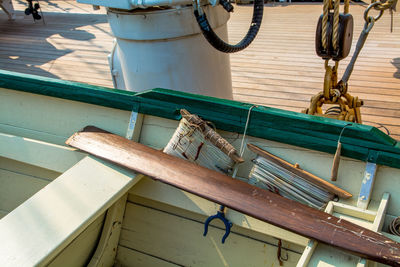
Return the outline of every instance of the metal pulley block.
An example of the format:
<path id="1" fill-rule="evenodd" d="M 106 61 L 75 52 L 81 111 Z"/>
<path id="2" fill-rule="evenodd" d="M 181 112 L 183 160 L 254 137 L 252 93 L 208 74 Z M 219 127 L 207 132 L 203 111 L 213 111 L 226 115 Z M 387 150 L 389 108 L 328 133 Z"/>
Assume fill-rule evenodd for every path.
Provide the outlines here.
<path id="1" fill-rule="evenodd" d="M 337 40 L 337 45 L 336 49 L 334 48 L 332 40 L 333 40 L 334 26 L 334 14 L 329 12 L 328 17 L 327 25 L 326 29 L 323 29 L 323 15 L 321 15 L 318 22 L 316 31 L 315 46 L 317 55 L 321 57 L 326 60 L 331 59 L 338 61 L 343 59 L 347 57 L 350 51 L 352 43 L 353 31 L 353 18 L 351 14 L 340 14 L 337 33 L 338 33 Z M 322 37 L 323 37 L 323 30 L 327 31 L 326 32 L 326 48 L 324 48 Z"/>

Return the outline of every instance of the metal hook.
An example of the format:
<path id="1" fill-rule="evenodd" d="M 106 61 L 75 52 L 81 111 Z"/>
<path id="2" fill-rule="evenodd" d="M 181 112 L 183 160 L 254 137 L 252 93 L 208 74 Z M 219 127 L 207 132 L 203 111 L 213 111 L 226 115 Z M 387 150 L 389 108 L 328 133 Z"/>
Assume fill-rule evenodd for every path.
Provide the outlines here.
<path id="1" fill-rule="evenodd" d="M 280 266 L 283 266 L 283 262 L 288 260 L 289 255 L 288 254 L 287 249 L 286 252 L 286 258 L 282 257 L 282 240 L 280 239 L 278 239 L 278 247 L 277 256 Z"/>
<path id="2" fill-rule="evenodd" d="M 225 227 L 225 233 L 223 237 L 222 238 L 222 242 L 223 244 L 230 233 L 231 229 L 231 228 L 233 224 L 227 219 L 226 219 L 224 211 L 225 211 L 225 207 L 221 205 L 219 210 L 218 210 L 216 215 L 213 215 L 207 218 L 206 222 L 205 220 L 204 231 L 203 236 L 206 236 L 208 232 L 208 227 L 211 221 L 215 219 L 219 219 L 224 223 Z"/>

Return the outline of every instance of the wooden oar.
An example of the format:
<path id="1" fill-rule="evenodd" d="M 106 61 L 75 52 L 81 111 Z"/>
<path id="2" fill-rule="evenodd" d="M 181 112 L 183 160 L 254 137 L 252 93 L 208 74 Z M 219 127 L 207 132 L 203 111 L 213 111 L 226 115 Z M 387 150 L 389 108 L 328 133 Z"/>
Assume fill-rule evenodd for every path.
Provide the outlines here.
<path id="1" fill-rule="evenodd" d="M 92 126 L 88 126 L 81 132 L 76 133 L 68 139 L 66 143 L 94 155 L 148 176 L 160 181 L 220 204 L 263 221 L 293 232 L 348 251 L 375 261 L 400 267 L 400 244 L 380 234 L 346 221 L 267 191 L 256 187 L 222 174 L 169 155 L 141 144 L 130 141 L 124 138 L 104 131 Z"/>

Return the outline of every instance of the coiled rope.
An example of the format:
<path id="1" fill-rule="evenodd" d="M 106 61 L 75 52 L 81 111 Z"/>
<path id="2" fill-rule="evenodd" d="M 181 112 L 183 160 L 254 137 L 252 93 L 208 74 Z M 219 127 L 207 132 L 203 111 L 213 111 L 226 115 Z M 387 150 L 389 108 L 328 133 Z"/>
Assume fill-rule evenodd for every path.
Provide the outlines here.
<path id="1" fill-rule="evenodd" d="M 395 218 L 390 224 L 389 227 L 389 232 L 393 234 L 394 235 L 400 236 L 400 217 Z"/>

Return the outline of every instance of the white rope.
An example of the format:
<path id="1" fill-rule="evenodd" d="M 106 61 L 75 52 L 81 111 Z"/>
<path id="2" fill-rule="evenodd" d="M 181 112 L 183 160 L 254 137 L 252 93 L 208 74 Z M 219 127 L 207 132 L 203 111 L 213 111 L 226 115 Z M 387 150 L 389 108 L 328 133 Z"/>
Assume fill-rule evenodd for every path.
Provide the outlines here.
<path id="1" fill-rule="evenodd" d="M 251 112 L 253 108 L 257 107 L 257 105 L 254 105 L 249 108 L 249 109 L 245 126 L 244 132 L 242 138 L 241 144 L 239 152 L 240 157 L 243 157 L 244 152 L 245 148 L 245 140 L 248 127 L 250 119 Z M 236 164 L 233 171 L 232 177 L 235 179 L 238 171 L 238 164 Z"/>
<path id="2" fill-rule="evenodd" d="M 254 106 L 251 106 L 248 112 L 247 118 L 244 131 L 241 144 L 240 149 L 240 153 L 239 153 L 242 158 L 244 151 L 245 148 L 244 143 L 248 127 L 250 119 L 251 112 L 253 108 L 257 107 L 257 105 L 252 105 Z"/>

